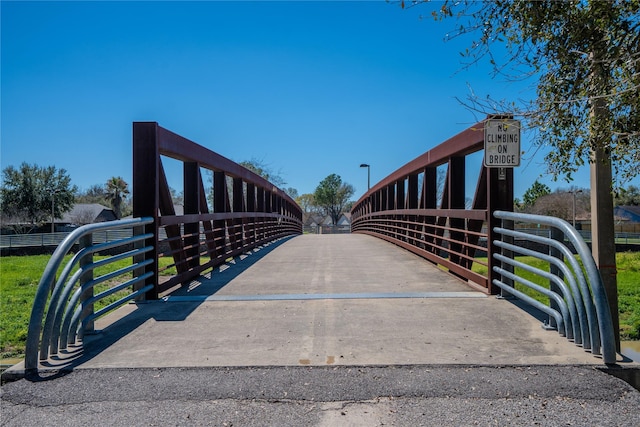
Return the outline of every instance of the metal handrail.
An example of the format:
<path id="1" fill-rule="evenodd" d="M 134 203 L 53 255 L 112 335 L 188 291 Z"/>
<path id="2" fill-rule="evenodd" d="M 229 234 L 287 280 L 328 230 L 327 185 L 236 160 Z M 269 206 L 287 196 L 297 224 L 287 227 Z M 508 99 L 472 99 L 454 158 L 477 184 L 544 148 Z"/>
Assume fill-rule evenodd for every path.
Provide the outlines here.
<path id="1" fill-rule="evenodd" d="M 372 235 L 400 246 L 442 267 L 474 288 L 490 294 L 499 292 L 499 288 L 492 285 L 491 279 L 474 271 L 471 266 L 480 262 L 474 256 L 479 252 L 493 252 L 493 246 L 484 247 L 484 241 L 492 241 L 492 226 L 495 219 L 488 214 L 493 210 L 500 209 L 506 210 L 513 206 L 513 179 L 500 179 L 496 169 L 490 169 L 482 165 L 479 171 L 475 192 L 470 204 L 465 199 L 468 170 L 465 166 L 468 157 L 484 148 L 484 121 L 481 121 L 443 142 L 402 166 L 374 185 L 352 206 L 351 232 Z M 491 271 L 491 255 L 487 269 Z M 505 174 L 513 174 L 510 168 Z"/>
<path id="2" fill-rule="evenodd" d="M 587 281 L 577 260 L 566 246 L 558 241 L 540 236 L 530 236 L 527 240 L 555 248 L 563 255 L 563 259 L 558 258 L 514 245 L 503 242 L 497 242 L 497 246 L 504 249 L 513 251 L 525 256 L 533 256 L 547 262 L 562 271 L 564 278 L 568 281 L 573 294 L 585 296 L 590 294 Z M 574 325 L 578 328 L 579 332 L 575 330 L 575 339 L 577 344 L 582 344 L 585 349 L 591 349 L 591 341 L 599 342 L 597 326 L 594 321 L 596 315 L 593 303 L 590 298 L 584 297 L 574 299 L 578 316 L 578 321 L 574 321 Z M 517 231 L 496 228 L 503 236 L 516 237 Z M 566 265 L 564 259 L 570 264 L 571 269 Z"/>
<path id="3" fill-rule="evenodd" d="M 153 238 L 153 233 L 142 234 L 143 226 L 153 223 L 153 218 L 145 217 L 85 225 L 71 232 L 55 250 L 43 272 L 34 299 L 29 325 L 25 351 L 25 372 L 33 372 L 38 370 L 38 359 L 45 360 L 51 355 L 57 353 L 59 347 L 66 348 L 66 344 L 74 342 L 76 334 L 83 335 L 86 328 L 91 327 L 94 319 L 118 307 L 128 301 L 142 296 L 155 285 L 151 284 L 137 288 L 131 293 L 95 313 L 92 306 L 95 302 L 116 291 L 108 290 L 93 296 L 93 286 L 106 278 L 114 278 L 130 271 L 134 271 L 134 279 L 127 282 L 127 286 L 117 284 L 111 287 L 121 289 L 147 279 L 152 273 L 135 274 L 135 270 L 142 270 L 148 262 L 137 262 L 136 258 L 149 251 L 150 247 L 141 247 L 145 240 Z M 132 265 L 121 270 L 119 274 L 110 274 L 93 279 L 93 269 L 129 257 L 133 258 Z M 94 244 L 93 237 L 95 232 L 133 228 L 133 236 L 121 238 L 110 242 Z M 105 250 L 121 251 L 119 253 L 104 260 L 93 262 L 92 258 L 93 254 Z M 81 248 L 64 267 L 57 281 L 56 276 L 62 265 L 65 257 L 77 243 Z M 79 305 L 80 313 L 69 320 L 69 313 L 74 312 L 75 306 Z M 61 334 L 61 325 L 70 324 L 69 331 Z M 70 298 L 71 292 L 77 288 L 76 293 Z M 81 328 L 76 327 L 81 321 Z M 132 244 L 135 248 L 130 250 Z"/>
<path id="4" fill-rule="evenodd" d="M 155 242 L 154 250 L 144 255 L 148 259 L 172 258 L 173 263 L 165 268 L 175 268 L 175 274 L 167 280 L 156 284 L 155 288 L 146 295 L 146 299 L 157 299 L 175 287 L 185 285 L 208 269 L 222 264 L 229 258 L 250 250 L 264 243 L 286 236 L 302 234 L 302 210 L 291 197 L 272 183 L 250 170 L 201 145 L 160 126 L 157 122 L 133 122 L 133 215 L 139 217 L 154 216 Z M 163 165 L 167 158 L 181 163 L 183 168 L 182 188 L 184 197 L 182 209 L 178 209 L 172 200 L 170 187 Z M 207 175 L 212 187 L 206 188 Z M 159 271 L 157 262 L 154 266 L 157 275 Z"/>
<path id="5" fill-rule="evenodd" d="M 492 215 L 506 223 L 511 223 L 511 227 L 494 227 L 494 232 L 507 238 L 520 237 L 554 248 L 560 252 L 559 259 L 563 262 L 565 256 L 572 269 L 563 269 L 559 280 L 564 283 L 565 276 L 570 285 L 559 294 L 553 290 L 548 291 L 556 294 L 553 299 L 561 299 L 566 302 L 573 299 L 569 304 L 576 307 L 576 315 L 565 316 L 576 326 L 573 331 L 576 336 L 581 335 L 583 347 L 587 350 L 590 346 L 592 354 L 602 354 L 604 364 L 616 364 L 616 344 L 612 318 L 601 276 L 590 250 L 578 231 L 567 222 L 558 218 L 546 216 L 500 211 L 495 211 Z M 493 266 L 493 270 L 509 280 L 494 279 L 493 283 L 507 293 L 511 294 L 540 309 L 541 303 L 516 290 L 505 281 L 514 280 L 530 288 L 540 292 L 536 285 L 502 268 L 507 265 L 513 267 L 520 265 L 512 257 L 513 252 L 536 257 L 550 263 L 549 255 L 536 250 L 522 248 L 507 242 L 495 240 L 495 244 L 507 252 L 509 256 L 494 254 L 494 258 L 503 265 Z M 537 223 L 548 226 L 563 234 L 561 239 L 537 236 L 513 230 L 513 222 Z M 573 253 L 564 243 L 565 238 L 572 245 L 582 262 L 581 268 Z M 544 311 L 558 317 L 551 313 L 552 308 L 547 306 Z M 558 322 L 558 330 L 562 332 L 560 322 Z M 581 344 L 576 338 L 576 344 Z M 549 278 L 546 274 L 541 276 Z"/>

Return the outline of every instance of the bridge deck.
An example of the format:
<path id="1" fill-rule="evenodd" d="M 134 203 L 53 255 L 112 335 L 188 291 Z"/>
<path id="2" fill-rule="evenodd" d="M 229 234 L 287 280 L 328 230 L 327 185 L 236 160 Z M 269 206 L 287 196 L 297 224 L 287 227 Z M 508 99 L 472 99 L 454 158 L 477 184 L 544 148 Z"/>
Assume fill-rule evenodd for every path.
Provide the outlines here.
<path id="1" fill-rule="evenodd" d="M 127 306 L 100 320 L 97 325 L 103 332 L 86 340 L 84 352 L 73 362 L 77 368 L 127 367 L 256 366 L 400 364 L 602 364 L 601 360 L 552 331 L 542 330 L 540 321 L 512 303 L 479 293 L 420 258 L 387 242 L 366 235 L 304 235 L 277 242 L 245 256 L 157 302 Z M 49 364 L 66 363 L 63 359 Z"/>

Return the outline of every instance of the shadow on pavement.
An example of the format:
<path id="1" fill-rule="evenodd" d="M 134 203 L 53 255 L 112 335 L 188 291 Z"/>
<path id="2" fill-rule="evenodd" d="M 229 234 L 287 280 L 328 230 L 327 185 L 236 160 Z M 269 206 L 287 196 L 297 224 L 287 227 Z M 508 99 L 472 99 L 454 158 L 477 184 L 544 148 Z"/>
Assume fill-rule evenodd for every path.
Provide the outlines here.
<path id="1" fill-rule="evenodd" d="M 125 311 L 130 311 L 97 333 L 85 336 L 84 342 L 68 346 L 67 350 L 61 350 L 59 354 L 40 364 L 42 372 L 35 374 L 30 374 L 23 376 L 30 381 L 44 381 L 54 379 L 64 375 L 80 365 L 92 359 L 149 320 L 159 321 L 183 321 L 193 313 L 204 300 L 202 296 L 213 295 L 241 274 L 281 245 L 294 237 L 287 237 L 265 244 L 235 258 L 222 266 L 204 274 L 200 280 L 197 279 L 177 289 L 166 296 L 198 296 L 197 300 L 174 302 L 168 303 L 166 297 L 158 300 L 131 304 L 120 308 L 109 315 L 116 315 Z"/>

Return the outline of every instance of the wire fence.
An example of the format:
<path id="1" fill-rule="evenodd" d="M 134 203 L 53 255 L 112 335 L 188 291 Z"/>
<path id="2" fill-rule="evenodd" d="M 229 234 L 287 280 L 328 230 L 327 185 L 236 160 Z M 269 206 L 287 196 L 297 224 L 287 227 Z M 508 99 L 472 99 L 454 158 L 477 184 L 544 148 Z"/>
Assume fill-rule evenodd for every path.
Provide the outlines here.
<path id="1" fill-rule="evenodd" d="M 0 235 L 0 249 L 6 249 L 36 247 L 56 247 L 71 233 L 67 232 L 53 233 L 26 234 L 4 235 Z M 93 234 L 94 243 L 104 243 L 124 238 L 131 237 L 131 230 L 109 230 L 102 232 L 97 232 Z M 615 234 L 616 244 L 640 245 L 640 233 L 619 232 Z M 350 231 L 348 227 L 337 227 L 323 226 L 321 232 L 318 227 L 305 227 L 304 231 L 308 233 L 324 234 L 349 233 Z M 545 228 L 524 228 L 517 231 L 534 235 L 543 236 L 548 236 L 549 230 Z M 587 230 L 580 230 L 578 231 L 586 242 L 591 242 L 591 232 Z M 160 239 L 166 238 L 163 234 L 165 229 L 160 229 Z"/>
<path id="2" fill-rule="evenodd" d="M 0 248 L 5 249 L 36 247 L 58 246 L 71 232 L 58 232 L 55 233 L 21 234 L 9 235 L 0 235 Z M 132 236 L 132 230 L 106 230 L 93 233 L 93 243 L 104 243 L 130 237 Z"/>

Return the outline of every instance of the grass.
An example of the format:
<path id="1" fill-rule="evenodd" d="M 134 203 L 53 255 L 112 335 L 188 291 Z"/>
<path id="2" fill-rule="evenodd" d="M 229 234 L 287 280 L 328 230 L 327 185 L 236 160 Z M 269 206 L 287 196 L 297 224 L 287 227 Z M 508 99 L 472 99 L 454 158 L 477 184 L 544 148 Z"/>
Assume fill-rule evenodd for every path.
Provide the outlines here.
<path id="1" fill-rule="evenodd" d="M 621 340 L 640 340 L 640 252 L 624 252 L 616 254 L 617 270 L 618 302 Z M 539 276 L 516 267 L 515 274 L 537 284 L 548 288 L 548 281 Z M 516 289 L 548 305 L 548 298 L 516 282 Z M 517 257 L 518 260 L 542 270 L 549 271 L 547 263 L 532 257 Z M 485 275 L 488 270 L 485 266 L 475 263 L 472 270 Z"/>
<path id="2" fill-rule="evenodd" d="M 625 252 L 617 254 L 618 303 L 620 316 L 620 331 L 622 339 L 640 340 L 640 252 Z"/>
<path id="3" fill-rule="evenodd" d="M 50 259 L 50 255 L 38 255 L 36 256 L 12 256 L 0 258 L 0 358 L 23 357 L 27 336 L 28 324 L 33 301 L 41 275 Z M 131 264 L 130 259 L 124 259 L 94 270 L 94 278 L 124 267 Z M 131 290 L 122 290 L 97 302 L 95 308 L 97 310 L 119 299 L 128 294 Z M 110 287 L 112 283 L 106 282 L 97 286 L 94 291 L 95 295 Z M 125 281 L 132 277 L 131 273 L 115 279 L 120 283 Z M 175 274 L 175 268 L 170 268 L 163 274 Z M 171 260 L 163 258 L 161 265 L 171 264 Z M 95 261 L 106 257 L 95 256 Z M 65 257 L 65 262 L 69 260 L 71 255 Z"/>
<path id="4" fill-rule="evenodd" d="M 24 351 L 24 345 L 26 340 L 28 323 L 32 303 L 40 277 L 50 257 L 46 254 L 36 256 L 26 256 L 6 257 L 0 258 L 0 357 L 11 357 L 20 356 Z"/>

